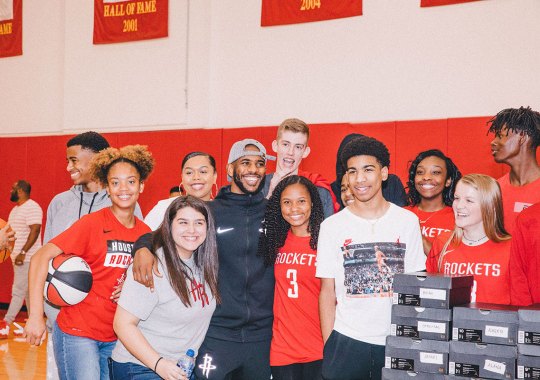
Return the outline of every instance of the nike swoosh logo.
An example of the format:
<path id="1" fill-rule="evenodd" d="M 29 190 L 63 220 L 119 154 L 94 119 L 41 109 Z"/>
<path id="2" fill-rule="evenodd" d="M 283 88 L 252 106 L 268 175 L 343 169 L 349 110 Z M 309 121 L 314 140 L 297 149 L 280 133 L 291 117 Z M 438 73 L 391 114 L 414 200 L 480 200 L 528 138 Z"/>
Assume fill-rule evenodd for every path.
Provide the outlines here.
<path id="1" fill-rule="evenodd" d="M 103 233 L 108 233 L 112 231 L 113 230 L 109 230 L 103 229 Z"/>
<path id="2" fill-rule="evenodd" d="M 219 226 L 216 232 L 219 234 L 221 234 L 232 230 L 235 228 L 229 228 L 223 229 L 220 227 Z"/>

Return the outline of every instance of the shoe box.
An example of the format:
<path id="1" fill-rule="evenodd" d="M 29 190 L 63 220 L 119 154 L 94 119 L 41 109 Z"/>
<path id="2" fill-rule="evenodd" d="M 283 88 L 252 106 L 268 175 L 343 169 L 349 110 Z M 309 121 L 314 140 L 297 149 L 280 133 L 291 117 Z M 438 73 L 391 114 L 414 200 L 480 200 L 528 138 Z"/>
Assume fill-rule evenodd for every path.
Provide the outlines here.
<path id="1" fill-rule="evenodd" d="M 448 309 L 456 305 L 466 304 L 470 302 L 471 289 L 473 285 L 473 276 L 453 276 L 437 273 L 437 274 L 422 272 L 415 272 L 404 274 L 395 274 L 393 282 L 393 304 L 412 306 L 419 306 L 429 308 L 435 308 Z"/>
<path id="2" fill-rule="evenodd" d="M 444 380 L 448 377 L 446 375 L 429 373 L 414 372 L 410 371 L 399 370 L 387 368 L 382 368 L 382 375 L 381 379 L 384 380 Z"/>
<path id="3" fill-rule="evenodd" d="M 540 380 L 540 357 L 523 355 L 519 351 L 518 347 L 517 370 L 516 379 L 523 379 Z"/>
<path id="4" fill-rule="evenodd" d="M 517 350 L 516 346 L 478 343 L 473 343 L 454 341 L 450 341 L 449 368 L 449 374 L 464 377 L 509 380 L 515 379 L 516 368 Z"/>
<path id="5" fill-rule="evenodd" d="M 408 306 L 392 304 L 391 323 L 391 335 L 422 339 L 442 340 L 447 341 L 451 339 L 451 332 L 452 310 L 448 309 L 442 309 L 428 308 L 416 306 Z"/>
<path id="6" fill-rule="evenodd" d="M 391 369 L 436 374 L 447 374 L 448 362 L 449 342 L 423 339 L 423 340 L 404 337 L 388 336 L 386 340 L 385 359 L 385 367 Z"/>
<path id="7" fill-rule="evenodd" d="M 522 307 L 518 312 L 519 323 L 518 330 L 518 350 L 521 354 L 533 356 L 540 356 L 540 304 L 536 304 L 528 307 Z"/>
<path id="8" fill-rule="evenodd" d="M 518 308 L 514 306 L 483 303 L 472 303 L 464 306 L 458 306 L 453 309 L 452 336 L 453 341 L 507 345 L 516 345 L 518 334 Z"/>

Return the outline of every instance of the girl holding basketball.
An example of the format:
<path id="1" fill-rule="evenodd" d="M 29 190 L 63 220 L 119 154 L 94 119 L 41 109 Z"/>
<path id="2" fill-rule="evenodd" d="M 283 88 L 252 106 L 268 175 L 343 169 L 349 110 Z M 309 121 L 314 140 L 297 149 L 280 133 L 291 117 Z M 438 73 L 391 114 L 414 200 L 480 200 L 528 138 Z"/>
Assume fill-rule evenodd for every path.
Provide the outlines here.
<path id="1" fill-rule="evenodd" d="M 318 299 L 320 291 L 320 280 L 315 277 L 315 265 L 317 242 L 320 225 L 324 218 L 323 208 L 317 189 L 313 183 L 304 177 L 293 175 L 283 179 L 275 188 L 266 208 L 263 230 L 267 231 L 259 239 L 259 254 L 263 256 L 267 265 L 274 265 L 275 283 L 273 335 L 271 342 L 270 361 L 273 379 L 279 380 L 286 379 L 311 380 L 322 379 L 321 370 L 323 347 L 318 307 Z"/>
<path id="2" fill-rule="evenodd" d="M 503 304 L 510 304 L 509 275 L 510 236 L 504 228 L 503 209 L 500 188 L 496 180 L 488 176 L 480 174 L 468 174 L 459 180 L 457 184 L 453 204 L 453 209 L 455 217 L 455 227 L 451 233 L 442 233 L 434 242 L 426 263 L 426 270 L 431 273 L 442 273 L 452 275 L 474 275 L 474 282 L 471 297 L 471 302 L 483 302 Z"/>
<path id="3" fill-rule="evenodd" d="M 428 255 L 433 241 L 440 233 L 451 231 L 454 226 L 454 215 L 451 207 L 456 183 L 461 177 L 461 173 L 451 159 L 439 150 L 432 149 L 419 153 L 412 163 L 409 169 L 408 190 L 408 204 L 405 208 L 416 214 L 419 219 L 421 228 L 424 253 Z"/>
<path id="4" fill-rule="evenodd" d="M 109 379 L 107 359 L 111 354 L 117 339 L 113 329 L 113 320 L 117 305 L 110 299 L 113 289 L 124 282 L 126 269 L 131 261 L 131 250 L 134 242 L 140 235 L 149 231 L 148 227 L 134 216 L 135 205 L 144 188 L 144 182 L 150 174 L 154 165 L 154 160 L 145 146 L 135 145 L 119 149 L 109 148 L 98 153 L 91 161 L 92 175 L 105 186 L 112 202 L 112 206 L 85 216 L 64 232 L 54 238 L 32 257 L 29 275 L 30 302 L 32 307 L 25 330 L 26 341 L 38 346 L 45 337 L 45 324 L 43 320 L 43 289 L 46 279 L 49 260 L 63 253 L 75 254 L 85 260 L 90 266 L 93 276 L 93 285 L 87 297 L 80 303 L 62 308 L 53 330 L 54 350 L 61 379 Z"/>
<path id="5" fill-rule="evenodd" d="M 110 365 L 111 378 L 116 380 L 141 378 L 148 379 L 187 379 L 176 363 L 179 357 L 190 348 L 197 352 L 204 338 L 219 297 L 217 285 L 218 261 L 214 221 L 208 206 L 201 200 L 191 196 L 181 197 L 175 199 L 166 211 L 163 223 L 152 235 L 152 244 L 162 277 L 155 277 L 153 291 L 133 279 L 132 265 L 128 270 L 114 321 L 114 328 L 118 336 L 119 340 L 112 354 Z"/>

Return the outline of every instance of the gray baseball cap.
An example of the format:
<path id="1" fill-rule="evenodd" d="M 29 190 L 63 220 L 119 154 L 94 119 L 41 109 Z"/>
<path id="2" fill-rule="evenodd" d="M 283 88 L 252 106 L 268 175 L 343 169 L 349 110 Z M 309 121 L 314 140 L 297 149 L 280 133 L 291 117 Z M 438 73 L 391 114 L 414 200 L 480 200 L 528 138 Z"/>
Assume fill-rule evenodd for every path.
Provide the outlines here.
<path id="1" fill-rule="evenodd" d="M 245 156 L 261 156 L 265 161 L 269 160 L 273 160 L 277 159 L 273 156 L 266 154 L 266 150 L 263 144 L 258 141 L 254 139 L 246 139 L 235 142 L 231 147 L 227 163 L 229 164 L 234 162 L 239 159 Z M 246 150 L 246 147 L 250 145 L 255 146 L 259 151 L 250 150 Z M 228 180 L 231 181 L 230 176 L 227 176 Z"/>

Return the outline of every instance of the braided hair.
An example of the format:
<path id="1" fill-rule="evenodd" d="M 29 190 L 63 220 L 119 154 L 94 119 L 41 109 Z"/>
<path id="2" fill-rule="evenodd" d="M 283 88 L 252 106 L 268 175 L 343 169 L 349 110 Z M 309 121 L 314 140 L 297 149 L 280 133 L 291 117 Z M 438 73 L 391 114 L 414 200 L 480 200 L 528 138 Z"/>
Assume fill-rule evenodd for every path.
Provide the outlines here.
<path id="1" fill-rule="evenodd" d="M 317 249 L 317 242 L 319 233 L 320 225 L 324 219 L 324 215 L 322 203 L 316 186 L 308 179 L 302 176 L 294 175 L 283 178 L 275 188 L 268 202 L 263 223 L 263 230 L 264 232 L 259 240 L 258 251 L 258 255 L 263 257 L 266 266 L 274 265 L 279 250 L 285 243 L 288 232 L 290 228 L 290 224 L 283 218 L 281 210 L 281 195 L 287 187 L 296 184 L 302 184 L 309 192 L 312 204 L 308 227 L 308 231 L 310 234 L 310 247 L 315 250 Z"/>
<path id="2" fill-rule="evenodd" d="M 497 136 L 500 136 L 504 128 L 515 133 L 523 133 L 530 137 L 532 150 L 535 150 L 540 144 L 540 113 L 531 109 L 530 107 L 521 107 L 518 109 L 512 108 L 504 109 L 486 123 L 490 125 L 488 133 L 493 133 Z"/>

